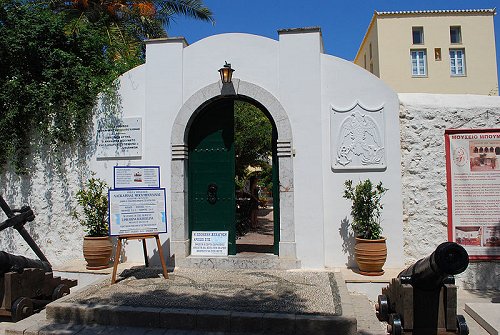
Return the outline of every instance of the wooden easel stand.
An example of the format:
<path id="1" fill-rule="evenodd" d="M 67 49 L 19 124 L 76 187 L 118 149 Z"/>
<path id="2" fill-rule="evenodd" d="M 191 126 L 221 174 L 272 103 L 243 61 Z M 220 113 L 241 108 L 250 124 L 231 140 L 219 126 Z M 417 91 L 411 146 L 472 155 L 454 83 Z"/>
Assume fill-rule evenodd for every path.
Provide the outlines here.
<path id="1" fill-rule="evenodd" d="M 142 240 L 144 256 L 145 264 L 146 267 L 149 267 L 148 254 L 147 256 L 146 239 L 149 238 L 155 238 L 157 245 L 159 256 L 163 271 L 163 275 L 165 279 L 168 279 L 168 275 L 166 265 L 164 258 L 162 249 L 158 234 L 140 234 L 134 235 L 122 235 L 118 236 L 118 241 L 115 254 L 114 264 L 111 283 L 112 284 L 116 283 L 116 276 L 122 245 L 122 240 Z"/>

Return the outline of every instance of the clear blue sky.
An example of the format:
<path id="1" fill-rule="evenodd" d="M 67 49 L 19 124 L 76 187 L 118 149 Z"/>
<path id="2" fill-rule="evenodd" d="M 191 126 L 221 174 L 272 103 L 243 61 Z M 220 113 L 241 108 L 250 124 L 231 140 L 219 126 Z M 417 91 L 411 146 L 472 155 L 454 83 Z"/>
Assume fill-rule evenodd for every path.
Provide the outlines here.
<path id="1" fill-rule="evenodd" d="M 325 53 L 349 60 L 353 60 L 375 10 L 380 11 L 424 10 L 441 9 L 480 9 L 500 7 L 500 0 L 424 0 L 419 1 L 399 0 L 304 0 L 300 1 L 292 0 L 205 0 L 204 2 L 214 13 L 216 22 L 213 26 L 209 23 L 180 18 L 176 18 L 168 29 L 169 36 L 184 36 L 187 40 L 191 44 L 205 37 L 217 34 L 231 32 L 238 32 L 249 33 L 268 37 L 274 39 L 278 38 L 277 30 L 285 28 L 293 28 L 315 26 L 321 27 L 324 43 Z M 500 21 L 498 13 L 494 19 L 496 40 L 497 60 L 497 73 L 500 65 Z"/>

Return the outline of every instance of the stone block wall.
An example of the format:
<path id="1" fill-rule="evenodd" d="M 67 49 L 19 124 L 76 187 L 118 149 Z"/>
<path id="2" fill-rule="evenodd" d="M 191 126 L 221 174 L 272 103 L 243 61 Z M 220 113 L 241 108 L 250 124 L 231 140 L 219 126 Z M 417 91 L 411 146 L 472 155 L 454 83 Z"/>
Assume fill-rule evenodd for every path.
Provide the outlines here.
<path id="1" fill-rule="evenodd" d="M 468 95 L 404 94 L 399 94 L 400 102 L 401 159 L 402 169 L 403 221 L 405 264 L 409 265 L 417 260 L 430 254 L 442 242 L 447 241 L 447 215 L 446 170 L 444 135 L 446 129 L 487 128 L 500 128 L 500 97 Z M 500 262 L 474 262 L 458 279 L 459 284 L 465 288 L 490 289 L 500 289 Z"/>

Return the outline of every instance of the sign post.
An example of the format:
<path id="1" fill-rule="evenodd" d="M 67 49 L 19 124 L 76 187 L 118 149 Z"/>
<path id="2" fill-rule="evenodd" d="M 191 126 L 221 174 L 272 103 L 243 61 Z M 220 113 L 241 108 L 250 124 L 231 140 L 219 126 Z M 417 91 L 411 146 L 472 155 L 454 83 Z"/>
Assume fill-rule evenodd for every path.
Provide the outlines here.
<path id="1" fill-rule="evenodd" d="M 140 158 L 142 155 L 142 118 L 123 118 L 119 124 L 111 125 L 104 125 L 99 127 L 97 131 L 97 159 L 100 160 L 114 159 L 135 158 Z"/>
<path id="2" fill-rule="evenodd" d="M 167 270 L 160 241 L 159 234 L 167 232 L 166 197 L 165 189 L 159 187 L 159 167 L 115 167 L 114 172 L 115 189 L 108 190 L 110 235 L 118 237 L 111 283 L 116 283 L 116 273 L 122 246 L 122 241 L 135 239 L 142 240 L 146 268 L 149 266 L 146 244 L 146 239 L 153 237 L 156 241 L 164 278 L 168 278 Z"/>
<path id="3" fill-rule="evenodd" d="M 158 234 L 138 234 L 136 235 L 123 235 L 118 237 L 117 247 L 115 255 L 113 271 L 112 275 L 111 284 L 116 283 L 116 279 L 117 267 L 119 262 L 119 258 L 121 251 L 122 244 L 122 240 L 133 240 L 135 239 L 142 240 L 144 256 L 145 260 L 145 266 L 148 267 L 149 265 L 145 239 L 149 238 L 155 238 L 158 250 L 160 260 L 162 267 L 164 279 L 168 279 L 168 274 L 165 262 L 161 245 Z"/>
<path id="4" fill-rule="evenodd" d="M 114 166 L 114 189 L 146 188 L 160 188 L 160 166 Z"/>

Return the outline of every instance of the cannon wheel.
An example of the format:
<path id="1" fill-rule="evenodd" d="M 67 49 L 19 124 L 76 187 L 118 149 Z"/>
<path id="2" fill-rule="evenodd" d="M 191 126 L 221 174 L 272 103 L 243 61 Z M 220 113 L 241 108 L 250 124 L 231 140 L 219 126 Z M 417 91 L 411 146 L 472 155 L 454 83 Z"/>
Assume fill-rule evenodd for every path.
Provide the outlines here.
<path id="1" fill-rule="evenodd" d="M 389 315 L 389 319 L 387 328 L 387 332 L 391 335 L 402 335 L 403 331 L 401 319 L 400 315 L 396 313 L 392 313 Z"/>
<path id="2" fill-rule="evenodd" d="M 383 321 L 387 321 L 389 317 L 389 301 L 387 296 L 385 295 L 379 295 L 378 298 L 378 310 L 377 308 L 379 320 Z"/>
<path id="3" fill-rule="evenodd" d="M 63 284 L 59 284 L 54 290 L 52 294 L 52 299 L 53 301 L 58 299 L 69 294 L 70 293 L 70 289 L 68 285 Z"/>
<path id="4" fill-rule="evenodd" d="M 457 321 L 457 334 L 460 335 L 468 335 L 469 333 L 469 329 L 467 325 L 466 321 L 463 315 L 457 315 L 456 319 Z"/>
<path id="5" fill-rule="evenodd" d="M 12 305 L 11 311 L 12 315 L 12 319 L 14 323 L 21 320 L 32 315 L 33 313 L 33 303 L 30 298 L 22 297 L 16 300 Z"/>

